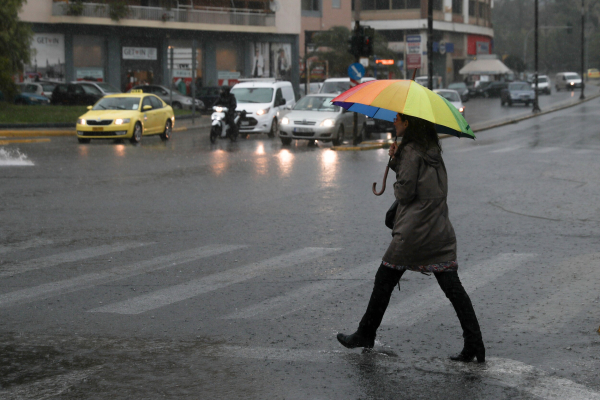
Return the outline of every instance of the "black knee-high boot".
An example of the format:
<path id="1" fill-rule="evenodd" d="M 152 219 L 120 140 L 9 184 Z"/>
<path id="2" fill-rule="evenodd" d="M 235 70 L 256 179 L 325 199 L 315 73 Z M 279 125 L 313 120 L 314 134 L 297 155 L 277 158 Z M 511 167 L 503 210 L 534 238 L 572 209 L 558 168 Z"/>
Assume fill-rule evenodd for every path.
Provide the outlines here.
<path id="1" fill-rule="evenodd" d="M 393 290 L 398 283 L 403 273 L 403 272 L 381 265 L 376 274 L 374 286 L 367 309 L 359 324 L 358 330 L 353 335 L 346 335 L 339 333 L 337 337 L 341 344 L 349 348 L 362 347 L 373 348 L 376 332 L 381 322 L 388 305 Z"/>
<path id="2" fill-rule="evenodd" d="M 461 283 L 459 278 L 457 272 L 442 272 L 434 274 L 439 284 L 446 296 L 451 302 L 456 312 L 463 331 L 464 345 L 463 349 L 460 354 L 450 358 L 456 361 L 460 361 L 471 362 L 476 356 L 479 363 L 485 361 L 485 349 L 479 324 L 476 315 L 469 297 Z"/>

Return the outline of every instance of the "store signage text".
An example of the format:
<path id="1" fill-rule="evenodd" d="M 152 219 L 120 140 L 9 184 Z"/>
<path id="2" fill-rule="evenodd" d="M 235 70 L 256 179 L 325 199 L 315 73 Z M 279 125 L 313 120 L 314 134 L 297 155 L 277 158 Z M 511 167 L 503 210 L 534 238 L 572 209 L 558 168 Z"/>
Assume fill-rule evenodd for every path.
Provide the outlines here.
<path id="1" fill-rule="evenodd" d="M 122 55 L 123 59 L 138 60 L 157 60 L 157 48 L 133 47 L 122 47 Z"/>

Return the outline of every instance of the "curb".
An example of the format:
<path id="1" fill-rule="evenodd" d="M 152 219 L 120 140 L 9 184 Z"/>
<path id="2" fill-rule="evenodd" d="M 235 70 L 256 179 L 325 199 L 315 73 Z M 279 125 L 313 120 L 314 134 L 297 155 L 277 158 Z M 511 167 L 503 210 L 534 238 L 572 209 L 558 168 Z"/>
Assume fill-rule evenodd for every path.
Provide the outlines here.
<path id="1" fill-rule="evenodd" d="M 55 130 L 51 131 L 37 130 L 5 130 L 7 131 L 0 130 L 0 138 L 19 137 L 25 138 L 28 137 L 57 137 L 72 136 L 76 136 L 76 130 Z M 173 128 L 173 132 L 178 132 L 185 131 L 189 129 L 188 127 L 179 127 L 177 128 Z M 19 143 L 20 141 L 15 140 L 11 140 L 10 143 Z"/>

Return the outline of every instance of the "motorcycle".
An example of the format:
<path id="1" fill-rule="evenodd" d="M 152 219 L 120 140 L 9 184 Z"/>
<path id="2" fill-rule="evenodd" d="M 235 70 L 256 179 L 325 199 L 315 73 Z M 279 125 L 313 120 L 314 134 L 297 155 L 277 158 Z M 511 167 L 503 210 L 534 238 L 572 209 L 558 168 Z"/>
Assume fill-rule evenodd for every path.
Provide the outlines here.
<path id="1" fill-rule="evenodd" d="M 210 139 L 211 143 L 215 143 L 218 137 L 224 138 L 228 137 L 234 143 L 237 139 L 239 130 L 240 122 L 246 115 L 246 111 L 244 110 L 236 112 L 234 119 L 234 122 L 238 129 L 234 131 L 226 122 L 225 116 L 228 111 L 228 107 L 213 106 L 214 113 L 211 115 L 212 125 L 210 133 Z"/>

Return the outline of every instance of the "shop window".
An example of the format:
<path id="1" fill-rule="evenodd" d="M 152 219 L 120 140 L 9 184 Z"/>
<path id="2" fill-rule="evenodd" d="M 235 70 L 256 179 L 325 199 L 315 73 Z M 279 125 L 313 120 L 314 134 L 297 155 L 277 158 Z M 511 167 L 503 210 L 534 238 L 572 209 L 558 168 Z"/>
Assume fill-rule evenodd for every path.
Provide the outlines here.
<path id="1" fill-rule="evenodd" d="M 95 36 L 85 36 L 75 35 L 73 38 L 73 62 L 75 70 L 75 78 L 78 80 L 84 80 L 97 81 L 101 82 L 105 80 L 104 70 L 106 55 L 105 42 L 104 38 Z"/>
<path id="2" fill-rule="evenodd" d="M 375 0 L 361 0 L 362 2 L 362 10 L 374 10 L 375 8 Z"/>
<path id="3" fill-rule="evenodd" d="M 389 10 L 390 8 L 390 4 L 389 0 L 375 0 L 375 8 L 378 10 Z"/>
<path id="4" fill-rule="evenodd" d="M 485 14 L 485 5 L 482 3 L 478 3 L 479 14 L 479 18 L 484 18 Z"/>
<path id="5" fill-rule="evenodd" d="M 440 11 L 442 10 L 443 2 L 443 0 L 432 0 L 433 2 L 432 7 L 433 5 L 433 10 Z"/>
<path id="6" fill-rule="evenodd" d="M 320 0 L 302 0 L 301 3 L 302 11 L 320 11 L 320 7 L 319 6 Z"/>
<path id="7" fill-rule="evenodd" d="M 421 0 L 407 0 L 407 9 L 420 9 L 421 5 Z"/>
<path id="8" fill-rule="evenodd" d="M 391 3 L 392 9 L 402 9 L 406 8 L 406 0 L 392 0 L 392 5 Z"/>
<path id="9" fill-rule="evenodd" d="M 473 0 L 469 0 L 469 10 L 468 15 L 474 17 L 476 15 L 475 12 L 475 6 L 476 2 Z"/>
<path id="10" fill-rule="evenodd" d="M 340 9 L 341 7 L 341 0 L 332 0 L 332 8 L 336 9 Z"/>
<path id="11" fill-rule="evenodd" d="M 452 0 L 452 12 L 456 14 L 462 14 L 463 10 L 463 0 Z"/>

